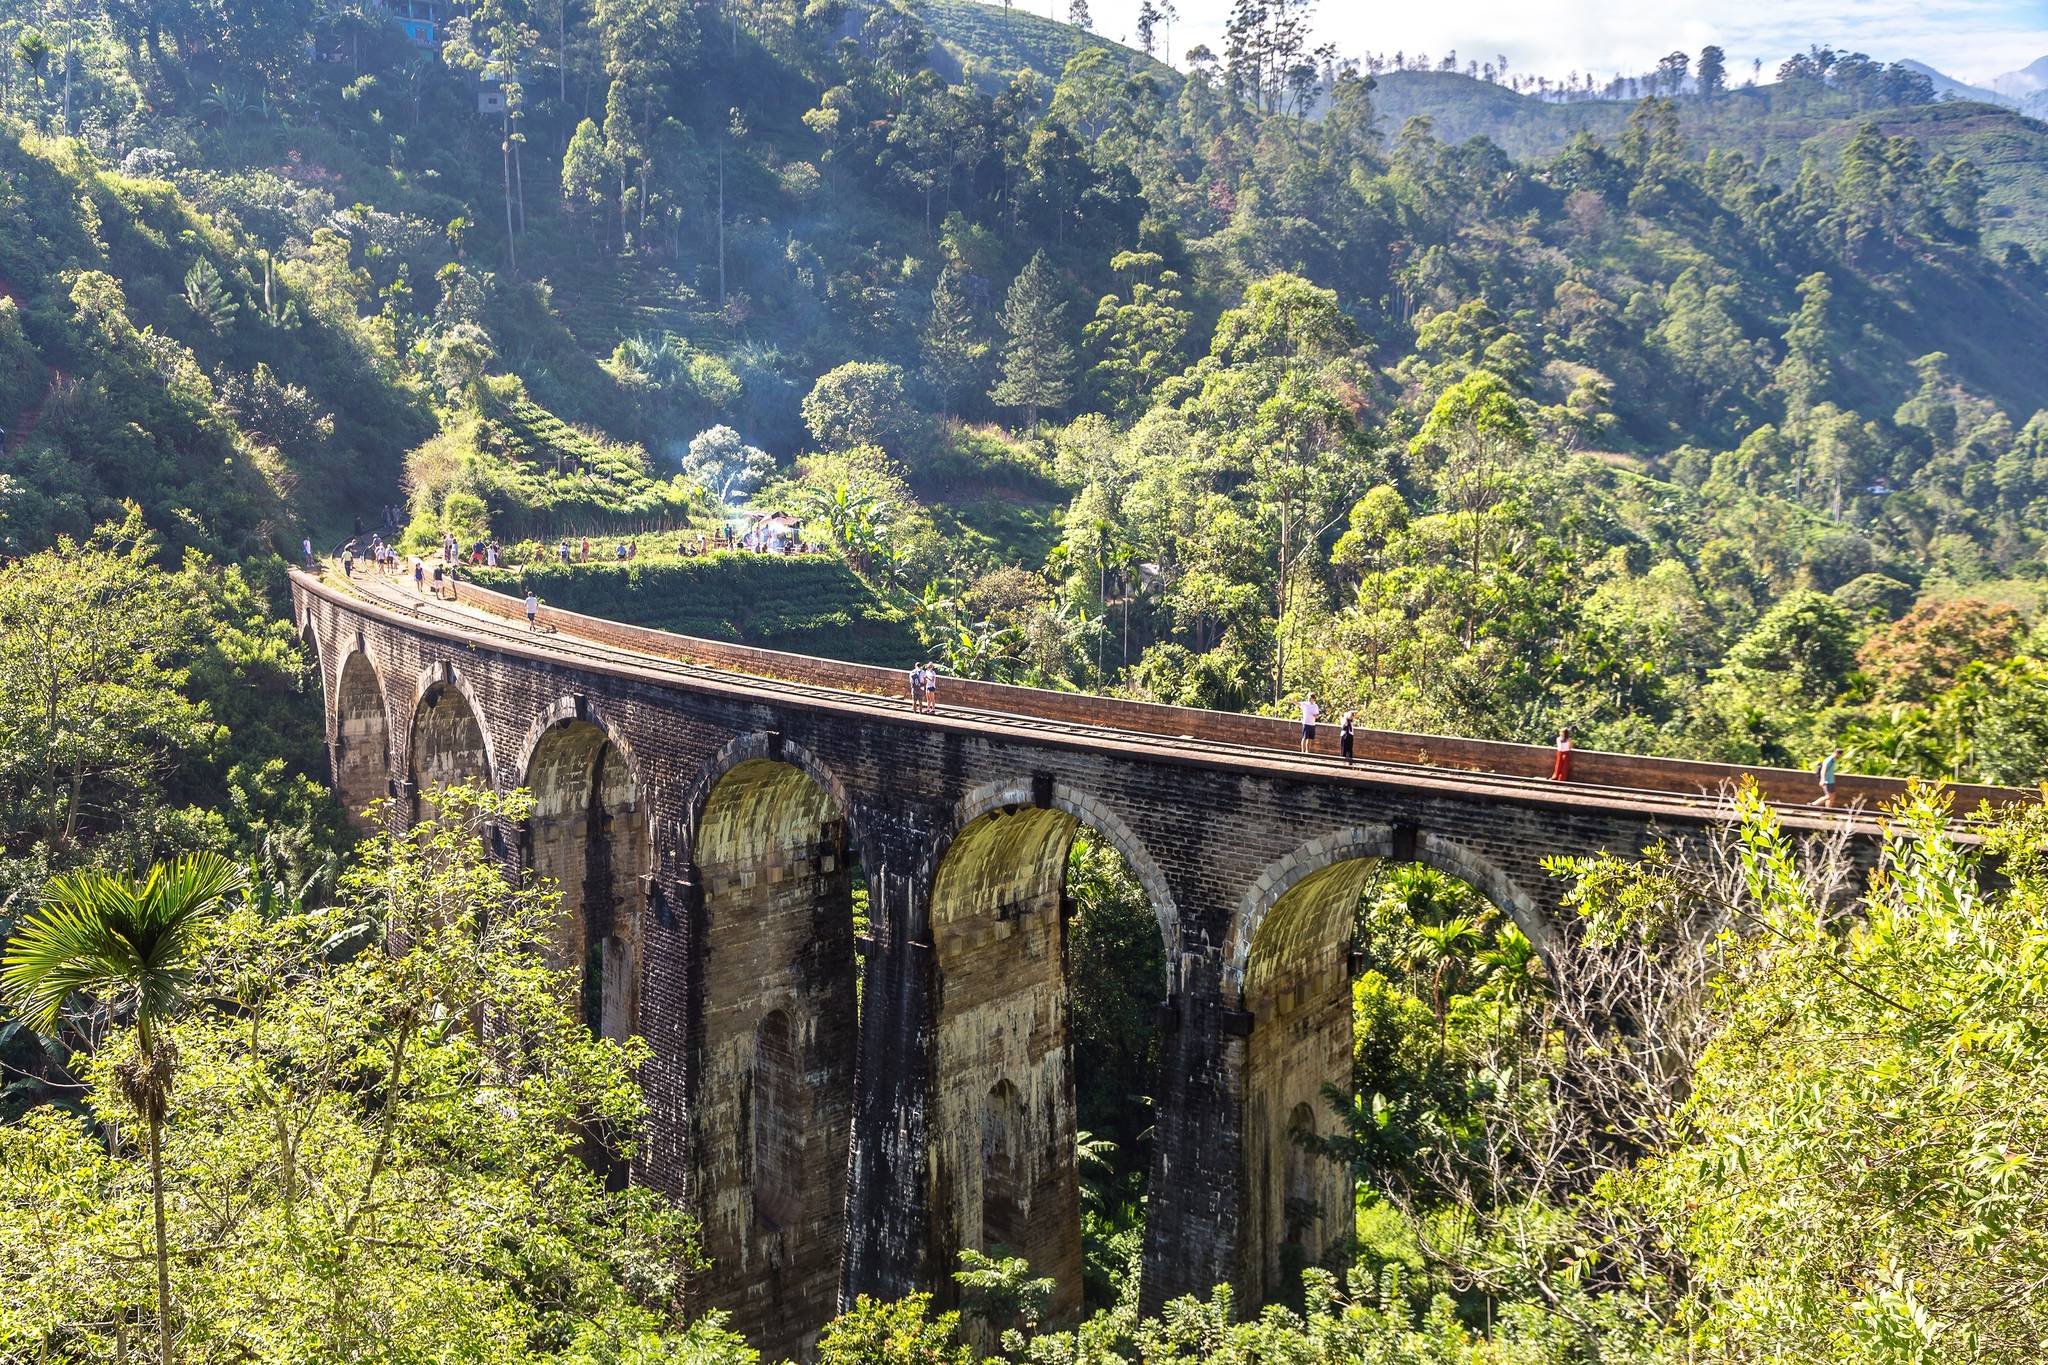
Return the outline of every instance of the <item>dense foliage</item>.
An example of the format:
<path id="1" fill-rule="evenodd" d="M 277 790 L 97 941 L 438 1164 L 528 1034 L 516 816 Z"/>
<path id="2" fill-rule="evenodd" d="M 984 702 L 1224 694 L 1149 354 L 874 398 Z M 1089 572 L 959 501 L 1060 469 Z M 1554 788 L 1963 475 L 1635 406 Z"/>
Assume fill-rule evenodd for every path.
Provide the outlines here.
<path id="1" fill-rule="evenodd" d="M 2048 770 L 2048 189 L 2040 125 L 1978 104 L 1938 103 L 1923 73 L 1817 47 L 1747 85 L 1715 47 L 1600 84 L 1403 53 L 1350 64 L 1314 41 L 1305 0 L 1233 4 L 1226 45 L 1171 67 L 1173 6 L 1144 5 L 1137 53 L 1070 26 L 965 0 L 483 0 L 407 32 L 385 6 L 85 0 L 0 17 L 0 925 L 33 958 L 24 916 L 135 901 L 152 865 L 254 869 L 174 945 L 145 1011 L 119 972 L 72 979 L 57 1019 L 0 1019 L 0 1355 L 42 1358 L 748 1361 L 718 1323 L 685 1320 L 691 1232 L 668 1205 L 605 1179 L 644 1116 L 624 1048 L 587 1038 L 542 959 L 552 895 L 498 880 L 473 821 L 525 798 L 452 798 L 423 837 L 349 847 L 328 797 L 306 653 L 284 623 L 281 559 L 380 532 L 411 550 L 499 543 L 490 586 L 691 633 L 1200 706 L 1284 711 L 1309 690 L 1368 724 L 1530 740 L 1567 724 L 1591 745 L 1803 766 L 1839 743 L 1851 768 L 2032 785 Z M 822 1361 L 953 1363 L 979 1347 L 1034 1361 L 2028 1360 L 2044 1336 L 2039 1007 L 2046 905 L 2039 815 L 1966 826 L 1923 793 L 1901 810 L 1884 874 L 1859 897 L 1837 847 L 1795 845 L 1752 798 L 1723 847 L 1559 866 L 1580 916 L 1545 952 L 1466 887 L 1423 869 L 1388 870 L 1357 908 L 1354 1075 L 1324 1153 L 1358 1178 L 1356 1235 L 1286 1303 L 1244 1322 L 1226 1291 L 1137 1314 L 1161 950 L 1145 895 L 1111 852 L 1083 838 L 1068 871 L 1088 1321 L 1054 1332 L 1030 1265 L 970 1255 L 952 1295 L 855 1305 L 824 1333 Z M 818 555 L 685 552 L 766 512 L 797 516 Z M 1974 877 L 1979 834 L 2001 857 L 2002 881 Z"/>

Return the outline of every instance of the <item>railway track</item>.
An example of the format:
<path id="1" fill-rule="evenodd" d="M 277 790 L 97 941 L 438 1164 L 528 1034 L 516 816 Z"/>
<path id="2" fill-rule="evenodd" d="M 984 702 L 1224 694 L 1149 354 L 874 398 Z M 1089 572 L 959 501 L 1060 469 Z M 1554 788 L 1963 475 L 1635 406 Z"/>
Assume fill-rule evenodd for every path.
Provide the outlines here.
<path id="1" fill-rule="evenodd" d="M 1619 808 L 1696 823 L 1724 815 L 1727 801 L 1721 792 L 1687 793 L 1585 782 L 1557 783 L 1544 778 L 1369 759 L 1345 760 L 1339 756 L 1187 736 L 1175 736 L 1044 718 L 1017 711 L 943 705 L 937 715 L 913 711 L 907 699 L 719 668 L 663 654 L 600 642 L 551 628 L 535 631 L 492 613 L 416 594 L 405 584 L 372 571 L 367 577 L 322 576 L 325 586 L 376 609 L 416 622 L 455 642 L 547 658 L 572 660 L 600 672 L 669 681 L 703 690 L 767 701 L 791 701 L 908 724 L 1039 738 L 1049 743 L 1137 754 L 1191 766 L 1297 774 L 1305 780 L 1355 782 L 1424 789 L 1453 787 L 1465 794 L 1565 807 Z M 1853 806 L 1825 812 L 1790 803 L 1773 803 L 1784 823 L 1797 828 L 1842 828 L 1873 834 L 1880 827 L 1873 811 Z"/>

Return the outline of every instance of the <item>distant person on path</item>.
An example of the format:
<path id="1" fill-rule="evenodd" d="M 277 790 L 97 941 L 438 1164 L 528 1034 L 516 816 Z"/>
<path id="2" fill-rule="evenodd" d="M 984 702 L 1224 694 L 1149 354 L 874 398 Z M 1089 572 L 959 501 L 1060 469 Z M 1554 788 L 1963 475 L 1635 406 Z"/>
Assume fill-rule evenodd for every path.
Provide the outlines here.
<path id="1" fill-rule="evenodd" d="M 1816 765 L 1815 771 L 1821 795 L 1809 804 L 1832 807 L 1836 805 L 1836 789 L 1838 765 L 1844 751 L 1840 746 L 1836 747 Z"/>
<path id="2" fill-rule="evenodd" d="M 1308 752 L 1313 749 L 1316 738 L 1317 725 L 1321 712 L 1321 707 L 1313 692 L 1309 692 L 1300 704 L 1301 735 L 1299 747 L 1301 752 Z"/>
<path id="3" fill-rule="evenodd" d="M 415 557 L 413 561 L 413 575 L 417 592 L 424 594 L 425 588 L 425 560 Z"/>
<path id="4" fill-rule="evenodd" d="M 1555 752 L 1551 780 L 1563 782 L 1571 780 L 1572 746 L 1571 734 L 1568 728 L 1560 728 L 1555 741 Z"/>
<path id="5" fill-rule="evenodd" d="M 496 569 L 499 565 L 499 551 L 496 542 L 491 542 L 486 547 L 486 563 L 488 567 Z"/>
<path id="6" fill-rule="evenodd" d="M 529 591 L 524 603 L 526 617 L 529 625 L 529 629 L 537 629 L 537 613 L 539 605 L 539 600 L 535 592 Z"/>
<path id="7" fill-rule="evenodd" d="M 305 567 L 310 571 L 314 566 L 313 546 L 309 536 L 302 539 L 302 549 Z"/>
<path id="8" fill-rule="evenodd" d="M 1354 739 L 1355 709 L 1347 709 L 1340 718 L 1339 740 L 1341 756 L 1347 762 L 1352 761 L 1354 756 Z"/>
<path id="9" fill-rule="evenodd" d="M 363 523 L 359 514 L 353 518 L 353 539 L 360 540 L 363 534 Z"/>
<path id="10" fill-rule="evenodd" d="M 352 541 L 344 547 L 342 559 L 345 577 L 352 579 L 356 555 L 354 542 Z"/>

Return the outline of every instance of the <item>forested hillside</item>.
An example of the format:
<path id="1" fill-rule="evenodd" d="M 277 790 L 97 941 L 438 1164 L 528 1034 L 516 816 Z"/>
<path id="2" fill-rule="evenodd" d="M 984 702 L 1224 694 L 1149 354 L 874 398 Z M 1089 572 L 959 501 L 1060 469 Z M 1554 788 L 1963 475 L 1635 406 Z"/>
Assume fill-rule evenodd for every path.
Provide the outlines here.
<path id="1" fill-rule="evenodd" d="M 283 560 L 384 534 L 412 553 L 497 545 L 493 583 L 580 610 L 865 660 L 1209 707 L 1289 714 L 1308 695 L 1365 725 L 1810 767 L 1839 745 L 1847 769 L 2035 785 L 2048 762 L 2048 129 L 2005 109 L 1946 101 L 1910 66 L 1794 53 L 1774 84 L 1684 74 L 1567 91 L 1343 57 L 1318 46 L 1304 3 L 1234 3 L 1228 47 L 1173 66 L 1159 6 L 1134 50 L 1012 7 L 957 0 L 80 1 L 0 9 L 0 926 L 11 933 L 54 884 L 217 852 L 254 877 L 209 899 L 145 996 L 131 955 L 49 1006 L 15 982 L 0 1035 L 0 1359 L 177 1359 L 749 1360 L 746 1346 L 688 1311 L 693 1230 L 648 1192 L 607 1189 L 577 1141 L 646 1123 L 627 1047 L 586 1039 L 544 986 L 545 888 L 501 898 L 464 802 L 523 821 L 523 797 L 459 797 L 425 837 L 351 847 L 327 795 L 315 676 L 284 616 Z M 2031 1360 L 2048 1266 L 2039 1194 L 2040 820 L 1951 828 L 1933 796 L 1899 815 L 1924 837 L 1853 907 L 1836 849 L 1798 847 L 1754 801 L 1722 850 L 1566 867 L 1586 953 L 1547 961 L 1471 889 L 1419 868 L 1386 872 L 1357 907 L 1356 1081 L 1323 1152 L 1358 1178 L 1356 1235 L 1293 1304 L 1241 1325 L 1226 1297 L 1141 1320 L 1136 1289 L 1154 1074 L 1158 936 L 1129 870 L 1084 841 L 1069 864 L 1077 960 L 1095 969 L 1072 1024 L 1086 1131 L 1087 1325 L 1030 1342 L 1046 1292 L 1020 1261 L 969 1266 L 961 1299 L 979 1340 L 1029 1361 Z M 955 1321 L 915 1299 L 858 1306 L 825 1332 L 824 1362 L 964 1361 Z M 717 547 L 767 512 L 795 517 L 810 553 L 785 559 Z M 1595 978 L 1661 1003 L 1625 1020 L 1581 1014 Z M 1559 1038 L 1598 1035 L 1598 1093 L 1559 1073 Z M 522 1044 L 498 1058 L 449 1022 L 504 1011 Z M 1995 891 L 1972 880 L 1980 834 L 2005 861 Z"/>
<path id="2" fill-rule="evenodd" d="M 1840 89 L 1818 80 L 1794 81 L 1685 96 L 1682 132 L 1689 156 L 1703 159 L 1714 151 L 1739 153 L 1776 184 L 1794 184 L 1812 162 L 1824 170 L 1837 166 L 1842 149 L 1867 121 L 1886 135 L 1911 138 L 1925 155 L 1967 159 L 1982 179 L 1982 238 L 1994 251 L 2010 241 L 2040 256 L 2048 244 L 2048 126 L 2010 108 L 1968 99 L 1941 101 L 1914 90 L 1906 101 Z M 1455 143 L 1481 136 L 1521 159 L 1551 159 L 1582 131 L 1609 141 L 1620 135 L 1639 100 L 1607 96 L 1568 100 L 1546 99 L 1455 72 L 1410 70 L 1389 71 L 1375 77 L 1375 104 L 1389 127 L 1418 116 L 1429 118 L 1438 137 Z"/>

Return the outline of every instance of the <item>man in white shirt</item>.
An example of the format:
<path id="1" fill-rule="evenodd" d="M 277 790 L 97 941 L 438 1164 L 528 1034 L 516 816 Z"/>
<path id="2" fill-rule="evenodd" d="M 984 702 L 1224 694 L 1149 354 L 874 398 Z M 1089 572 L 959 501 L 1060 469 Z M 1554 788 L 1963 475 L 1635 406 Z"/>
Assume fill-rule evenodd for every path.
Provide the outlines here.
<path id="1" fill-rule="evenodd" d="M 1315 744 L 1317 724 L 1320 716 L 1320 706 L 1313 692 L 1309 692 L 1300 705 L 1301 730 L 1300 751 L 1305 752 L 1311 751 Z"/>

